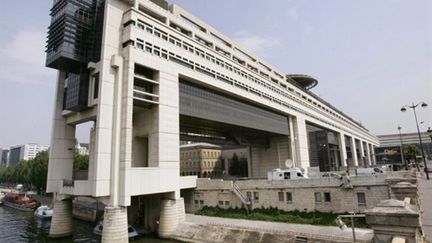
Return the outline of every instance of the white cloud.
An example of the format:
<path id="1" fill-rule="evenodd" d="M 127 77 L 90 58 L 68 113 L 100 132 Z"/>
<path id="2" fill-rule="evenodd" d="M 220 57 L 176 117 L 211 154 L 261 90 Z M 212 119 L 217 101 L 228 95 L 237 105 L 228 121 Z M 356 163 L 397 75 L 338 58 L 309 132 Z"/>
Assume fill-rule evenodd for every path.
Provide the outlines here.
<path id="1" fill-rule="evenodd" d="M 279 39 L 273 37 L 250 34 L 246 31 L 240 31 L 235 34 L 234 39 L 239 45 L 261 56 L 268 56 L 269 51 L 271 51 L 271 50 L 279 47 L 281 43 Z"/>
<path id="2" fill-rule="evenodd" d="M 9 40 L 3 40 L 0 51 L 0 66 L 2 67 L 0 70 L 0 81 L 5 82 L 34 83 L 47 83 L 53 80 L 55 76 L 55 71 L 45 67 L 45 54 L 44 50 L 46 43 L 46 35 L 43 31 L 29 30 L 23 30 L 19 32 Z"/>
<path id="3" fill-rule="evenodd" d="M 297 10 L 295 9 L 297 8 L 289 8 L 287 12 L 288 17 L 294 22 L 298 22 L 299 19 Z"/>
<path id="4" fill-rule="evenodd" d="M 313 28 L 308 22 L 304 22 L 303 26 L 303 30 L 306 35 L 308 35 L 312 33 L 313 32 Z"/>

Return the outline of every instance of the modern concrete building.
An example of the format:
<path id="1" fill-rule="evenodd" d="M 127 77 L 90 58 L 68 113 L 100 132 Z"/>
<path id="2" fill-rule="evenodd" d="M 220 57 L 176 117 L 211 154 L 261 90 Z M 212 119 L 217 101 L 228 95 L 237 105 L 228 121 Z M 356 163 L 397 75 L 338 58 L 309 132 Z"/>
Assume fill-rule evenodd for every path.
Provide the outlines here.
<path id="1" fill-rule="evenodd" d="M 180 145 L 180 175 L 183 176 L 191 175 L 195 175 L 199 178 L 220 178 L 222 175 L 221 146 L 214 145 L 206 143 L 196 143 L 192 144 Z"/>
<path id="2" fill-rule="evenodd" d="M 380 142 L 380 146 L 376 147 L 375 151 L 377 158 L 378 163 L 383 164 L 388 164 L 403 165 L 404 163 L 401 156 L 401 148 L 403 144 L 403 146 L 414 145 L 421 149 L 418 133 L 404 133 L 400 134 L 395 134 L 379 135 L 377 136 Z M 422 132 L 424 133 L 420 133 L 424 152 L 426 157 L 432 156 L 432 143 L 430 135 L 426 132 Z"/>
<path id="3" fill-rule="evenodd" d="M 0 151 L 0 168 L 3 167 L 7 167 L 9 164 L 9 149 L 7 148 L 1 148 Z"/>
<path id="4" fill-rule="evenodd" d="M 19 161 L 23 160 L 27 160 L 35 158 L 36 154 L 42 151 L 45 151 L 49 149 L 49 145 L 44 145 L 33 143 L 29 143 L 23 145 L 11 146 L 9 152 L 9 161 L 8 165 L 16 165 Z"/>
<path id="5" fill-rule="evenodd" d="M 266 62 L 178 6 L 169 4 L 163 0 L 55 0 L 51 13 L 52 18 L 48 36 L 46 66 L 58 69 L 56 101 L 53 123 L 47 191 L 55 193 L 54 212 L 50 233 L 53 237 L 71 234 L 70 198 L 76 196 L 92 196 L 106 204 L 102 242 L 127 242 L 127 222 L 134 222 L 138 219 L 150 230 L 158 230 L 160 236 L 166 237 L 173 233 L 178 223 L 184 219 L 184 203 L 180 190 L 196 187 L 196 176 L 180 176 L 180 141 L 205 142 L 249 147 L 251 168 L 248 172 L 251 177 L 266 175 L 267 171 L 280 166 L 280 162 L 291 159 L 296 167 L 318 166 L 323 170 L 337 170 L 349 166 L 370 165 L 376 163 L 372 152 L 379 141 L 367 129 L 310 91 L 318 82 L 308 75 L 289 75 Z M 72 165 L 76 125 L 93 120 L 94 126 L 90 133 L 90 159 L 88 180 L 74 180 Z"/>

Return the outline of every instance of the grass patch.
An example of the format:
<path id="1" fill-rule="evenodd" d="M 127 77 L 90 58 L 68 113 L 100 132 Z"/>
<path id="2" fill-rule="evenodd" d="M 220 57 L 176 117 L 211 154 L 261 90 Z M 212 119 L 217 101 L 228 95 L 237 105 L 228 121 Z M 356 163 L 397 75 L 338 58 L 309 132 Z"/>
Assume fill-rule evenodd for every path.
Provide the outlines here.
<path id="1" fill-rule="evenodd" d="M 251 210 L 248 214 L 245 208 L 231 208 L 225 209 L 217 207 L 209 207 L 205 206 L 194 214 L 200 215 L 216 217 L 240 219 L 256 220 L 287 223 L 332 226 L 336 226 L 335 221 L 338 215 L 345 214 L 350 214 L 348 213 L 343 213 L 339 214 L 318 212 L 319 211 L 309 212 L 302 212 L 297 210 L 288 212 L 274 208 L 259 208 Z M 365 218 L 354 218 L 355 226 L 357 228 L 369 228 L 369 224 L 366 224 Z M 349 228 L 351 225 L 350 219 L 343 219 Z"/>

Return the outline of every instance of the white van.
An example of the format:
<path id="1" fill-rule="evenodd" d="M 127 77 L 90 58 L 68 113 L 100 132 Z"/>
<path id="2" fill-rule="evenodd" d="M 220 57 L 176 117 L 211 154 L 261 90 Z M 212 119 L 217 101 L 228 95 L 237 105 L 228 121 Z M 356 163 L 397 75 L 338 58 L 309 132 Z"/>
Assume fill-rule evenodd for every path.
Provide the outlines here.
<path id="1" fill-rule="evenodd" d="M 375 168 L 357 168 L 356 171 L 357 176 L 365 176 L 376 175 L 384 173 L 382 169 L 374 167 Z"/>
<path id="2" fill-rule="evenodd" d="M 274 169 L 268 172 L 268 180 L 281 180 L 300 179 L 307 178 L 307 176 L 303 174 L 303 172 L 298 168 L 293 168 L 291 169 Z"/>

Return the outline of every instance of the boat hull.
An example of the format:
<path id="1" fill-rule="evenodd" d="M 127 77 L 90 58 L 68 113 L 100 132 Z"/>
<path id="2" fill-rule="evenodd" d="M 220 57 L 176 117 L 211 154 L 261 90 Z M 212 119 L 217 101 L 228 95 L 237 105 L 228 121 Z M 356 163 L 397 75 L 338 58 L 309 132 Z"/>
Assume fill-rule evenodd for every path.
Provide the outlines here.
<path id="1" fill-rule="evenodd" d="M 34 210 L 34 209 L 27 207 L 26 206 L 13 203 L 7 201 L 3 201 L 4 205 L 8 207 L 9 207 L 22 211 L 29 212 L 33 212 Z"/>

